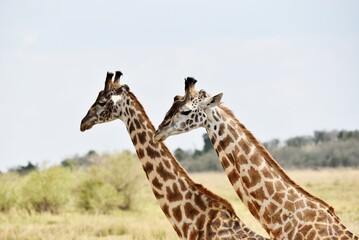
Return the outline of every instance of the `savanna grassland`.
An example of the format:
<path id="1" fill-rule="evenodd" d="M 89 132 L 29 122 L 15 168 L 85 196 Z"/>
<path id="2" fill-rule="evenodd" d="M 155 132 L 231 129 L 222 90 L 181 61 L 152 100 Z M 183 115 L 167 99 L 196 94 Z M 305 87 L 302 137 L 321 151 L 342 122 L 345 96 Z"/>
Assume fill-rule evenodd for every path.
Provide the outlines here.
<path id="1" fill-rule="evenodd" d="M 41 239 L 141 239 L 179 239 L 160 209 L 151 191 L 148 183 L 136 157 L 128 153 L 122 153 L 120 161 L 115 161 L 119 156 L 111 157 L 99 166 L 82 169 L 72 170 L 62 167 L 57 167 L 39 171 L 23 176 L 8 174 L 0 175 L 0 239 L 26 239 L 30 240 Z M 359 234 L 359 169 L 322 169 L 318 170 L 290 170 L 287 174 L 311 193 L 324 199 L 335 208 L 337 214 L 345 225 L 354 233 Z M 259 233 L 266 235 L 264 231 L 237 197 L 225 175 L 221 172 L 209 172 L 205 173 L 190 173 L 191 177 L 196 181 L 203 184 L 212 191 L 222 196 L 231 202 L 240 218 L 251 228 Z M 121 183 L 127 180 L 135 183 L 127 189 Z M 117 169 L 126 167 L 127 171 L 118 176 Z"/>

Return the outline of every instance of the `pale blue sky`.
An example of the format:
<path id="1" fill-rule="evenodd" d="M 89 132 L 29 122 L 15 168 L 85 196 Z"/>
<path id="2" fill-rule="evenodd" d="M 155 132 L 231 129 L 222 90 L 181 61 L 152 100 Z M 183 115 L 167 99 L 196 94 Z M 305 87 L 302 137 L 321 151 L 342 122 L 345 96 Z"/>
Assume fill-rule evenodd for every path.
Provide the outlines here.
<path id="1" fill-rule="evenodd" d="M 118 121 L 96 127 L 82 134 L 79 129 L 80 121 L 103 86 L 106 71 L 121 70 L 124 74 L 122 82 L 127 84 L 143 104 L 149 116 L 157 127 L 170 105 L 174 95 L 183 93 L 183 77 L 192 76 L 198 79 L 197 87 L 214 94 L 220 92 L 224 93 L 223 101 L 249 129 L 261 140 L 276 138 L 283 139 L 297 135 L 311 134 L 314 130 L 359 129 L 359 1 L 156 1 L 31 1 L 1 0 L 0 5 L 0 167 L 1 171 L 30 161 L 56 163 L 75 154 L 83 154 L 92 149 L 101 152 L 134 149 L 123 123 Z M 202 129 L 170 138 L 166 141 L 172 150 L 178 147 L 189 149 L 202 147 L 202 134 L 206 132 Z"/>

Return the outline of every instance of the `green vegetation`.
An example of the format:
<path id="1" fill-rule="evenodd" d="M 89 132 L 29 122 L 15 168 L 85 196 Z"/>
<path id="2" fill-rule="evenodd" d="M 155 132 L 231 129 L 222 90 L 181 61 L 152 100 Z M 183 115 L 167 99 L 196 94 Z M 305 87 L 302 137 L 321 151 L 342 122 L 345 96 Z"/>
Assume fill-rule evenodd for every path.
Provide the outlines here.
<path id="1" fill-rule="evenodd" d="M 104 155 L 100 156 L 92 151 L 83 157 L 77 157 L 63 161 L 62 166 L 56 166 L 43 169 L 34 168 L 25 174 L 22 167 L 18 167 L 19 171 L 12 170 L 7 173 L 0 175 L 0 211 L 4 212 L 8 212 L 12 210 L 21 211 L 25 211 L 29 214 L 47 212 L 57 214 L 61 212 L 72 211 L 85 211 L 93 213 L 109 213 L 112 211 L 120 209 L 125 210 L 132 208 L 135 200 L 136 189 L 142 180 L 142 183 L 146 180 L 138 177 L 142 174 L 137 157 L 128 151 L 118 154 Z M 78 161 L 77 159 L 87 159 L 87 161 Z"/>
<path id="2" fill-rule="evenodd" d="M 138 184 L 136 188 L 135 201 L 131 208 L 127 210 L 115 209 L 106 212 L 78 209 L 74 208 L 75 204 L 68 200 L 58 213 L 29 211 L 16 207 L 4 211 L 0 211 L 0 239 L 25 239 L 30 240 L 45 239 L 49 240 L 86 239 L 144 239 L 166 239 L 173 240 L 178 238 L 159 206 L 138 163 L 137 169 L 142 173 L 138 177 Z M 319 170 L 292 170 L 288 171 L 289 176 L 311 193 L 325 200 L 334 207 L 337 214 L 345 225 L 354 233 L 359 234 L 359 180 L 359 170 L 341 169 L 323 169 Z M 264 231 L 238 198 L 231 186 L 227 178 L 223 172 L 213 172 L 209 173 L 193 173 L 189 175 L 196 181 L 203 184 L 212 191 L 222 196 L 231 202 L 240 218 L 252 229 L 264 235 Z M 81 172 L 70 172 L 72 185 L 76 190 L 77 182 L 82 182 L 82 177 L 76 176 Z M 23 183 L 20 178 L 8 175 L 13 179 L 13 186 Z M 71 191 L 69 199 L 75 198 L 75 192 Z M 64 174 L 60 171 L 54 171 L 58 174 Z M 2 181 L 0 186 L 4 186 Z"/>
<path id="3" fill-rule="evenodd" d="M 30 240 L 41 239 L 115 239 L 178 239 L 176 234 L 159 207 L 136 155 L 127 151 L 119 153 L 99 155 L 92 150 L 84 156 L 77 156 L 63 161 L 61 165 L 42 169 L 37 167 L 26 173 L 13 169 L 7 173 L 0 174 L 0 239 L 26 239 Z"/>
<path id="4" fill-rule="evenodd" d="M 301 136 L 288 139 L 282 144 L 270 144 L 264 143 L 273 156 L 278 162 L 282 166 L 286 168 L 313 168 L 330 167 L 334 168 L 339 167 L 359 167 L 359 131 L 332 131 L 328 132 L 324 131 L 315 131 L 313 136 Z"/>
<path id="5" fill-rule="evenodd" d="M 141 169 L 137 166 L 138 162 L 137 157 L 127 151 L 119 155 L 109 155 L 103 158 L 98 164 L 92 165 L 87 168 L 82 181 L 78 184 L 76 193 L 77 207 L 83 210 L 87 211 L 107 213 L 113 210 L 119 209 L 126 210 L 131 208 L 133 203 L 135 192 L 139 184 L 137 180 L 140 174 Z M 94 154 L 92 151 L 90 155 Z"/>
<path id="6" fill-rule="evenodd" d="M 51 167 L 53 168 L 46 169 L 42 171 L 32 171 L 28 176 L 24 177 L 24 182 L 19 193 L 20 193 L 19 204 L 16 208 L 25 208 L 29 212 L 33 211 L 40 212 L 45 212 L 57 213 L 64 207 L 65 207 L 69 199 L 71 188 L 70 182 L 72 177 L 67 169 L 59 167 Z"/>
<path id="7" fill-rule="evenodd" d="M 174 151 L 174 154 L 176 158 L 187 171 L 191 172 L 195 172 L 218 171 L 223 171 L 223 169 L 214 150 L 211 142 L 207 134 L 203 135 L 204 146 L 202 150 L 197 150 L 193 151 L 189 150 L 184 150 L 179 148 Z"/>
<path id="8" fill-rule="evenodd" d="M 346 131 L 315 131 L 313 136 L 299 136 L 288 139 L 282 142 L 278 139 L 274 139 L 263 144 L 281 166 L 287 169 L 294 168 L 307 168 L 336 167 L 359 167 L 359 131 Z M 212 171 L 221 171 L 223 170 L 218 160 L 218 158 L 207 135 L 203 134 L 204 146 L 202 150 L 184 150 L 180 148 L 176 149 L 174 153 L 176 157 L 187 170 L 191 172 Z"/>

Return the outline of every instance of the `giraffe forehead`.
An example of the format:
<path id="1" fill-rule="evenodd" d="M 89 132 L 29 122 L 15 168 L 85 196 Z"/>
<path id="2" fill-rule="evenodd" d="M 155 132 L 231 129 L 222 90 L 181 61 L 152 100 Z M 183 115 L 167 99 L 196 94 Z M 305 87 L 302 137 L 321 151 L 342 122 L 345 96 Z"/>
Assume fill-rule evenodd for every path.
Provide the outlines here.
<path id="1" fill-rule="evenodd" d="M 200 100 L 199 98 L 196 98 L 192 100 L 192 105 L 197 105 Z"/>
<path id="2" fill-rule="evenodd" d="M 182 107 L 185 103 L 184 102 L 179 100 L 180 101 L 175 101 L 171 107 L 166 114 L 166 115 L 165 119 L 169 119 L 173 117 L 174 117 L 174 114 L 175 116 L 177 112 L 179 112 Z"/>
<path id="3" fill-rule="evenodd" d="M 113 95 L 112 94 L 111 99 L 114 103 L 114 104 L 118 104 L 116 103 L 122 99 L 121 95 Z"/>
<path id="4" fill-rule="evenodd" d="M 196 103 L 191 101 L 191 102 L 186 103 L 182 106 L 188 109 L 192 109 L 196 107 Z"/>
<path id="5" fill-rule="evenodd" d="M 201 103 L 200 102 L 204 101 L 207 97 L 207 95 L 203 94 L 198 94 L 198 95 L 191 99 L 191 104 L 195 107 L 199 107 L 197 106 Z"/>

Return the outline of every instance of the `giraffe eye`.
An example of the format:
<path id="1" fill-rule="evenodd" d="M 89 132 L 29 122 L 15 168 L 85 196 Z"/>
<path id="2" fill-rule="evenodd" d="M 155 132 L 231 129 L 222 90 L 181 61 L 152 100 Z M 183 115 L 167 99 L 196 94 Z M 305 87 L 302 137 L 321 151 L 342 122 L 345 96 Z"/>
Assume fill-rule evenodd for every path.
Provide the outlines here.
<path id="1" fill-rule="evenodd" d="M 101 100 L 98 104 L 102 107 L 107 103 L 105 102 L 101 102 Z"/>
<path id="2" fill-rule="evenodd" d="M 186 115 L 190 114 L 192 110 L 187 110 L 189 111 L 182 111 L 181 113 L 182 115 Z"/>

